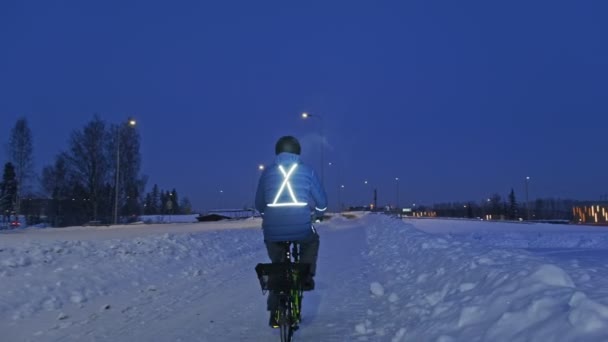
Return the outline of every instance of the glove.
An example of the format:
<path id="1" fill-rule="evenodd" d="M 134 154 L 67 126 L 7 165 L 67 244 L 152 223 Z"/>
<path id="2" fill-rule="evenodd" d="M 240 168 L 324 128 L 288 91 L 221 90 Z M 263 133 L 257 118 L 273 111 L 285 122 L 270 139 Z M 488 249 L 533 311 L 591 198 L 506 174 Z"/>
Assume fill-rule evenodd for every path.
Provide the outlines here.
<path id="1" fill-rule="evenodd" d="M 323 221 L 323 213 L 321 212 L 317 212 L 315 216 L 315 222 L 318 223 L 322 221 Z"/>

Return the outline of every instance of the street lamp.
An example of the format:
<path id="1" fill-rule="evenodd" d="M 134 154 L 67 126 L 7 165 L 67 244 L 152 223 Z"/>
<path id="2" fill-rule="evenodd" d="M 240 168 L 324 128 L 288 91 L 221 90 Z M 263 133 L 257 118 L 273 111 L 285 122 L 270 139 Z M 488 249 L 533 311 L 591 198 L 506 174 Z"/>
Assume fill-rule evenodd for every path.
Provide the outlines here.
<path id="1" fill-rule="evenodd" d="M 116 131 L 116 169 L 115 192 L 114 215 L 114 224 L 118 224 L 118 209 L 119 187 L 120 163 L 120 146 L 121 134 L 123 126 L 119 125 Z M 133 118 L 129 118 L 126 123 L 126 127 L 136 127 L 136 120 Z"/>
<path id="2" fill-rule="evenodd" d="M 370 195 L 366 192 L 369 190 L 368 186 L 369 182 L 368 180 L 364 180 L 364 192 L 366 195 L 364 196 L 365 200 L 364 203 L 364 207 L 371 206 L 373 206 L 373 195 L 372 197 L 372 201 L 368 201 L 367 195 Z"/>
<path id="3" fill-rule="evenodd" d="M 252 215 L 255 214 L 255 201 L 257 190 L 257 173 L 254 179 L 254 191 L 252 211 Z M 262 164 L 259 164 L 258 167 L 258 171 L 260 171 L 260 174 L 265 168 L 266 167 Z"/>
<path id="4" fill-rule="evenodd" d="M 399 208 L 399 179 L 398 177 L 395 177 L 396 185 L 397 200 L 397 204 L 396 205 L 398 211 Z"/>
<path id="5" fill-rule="evenodd" d="M 338 202 L 340 206 L 340 211 L 342 211 L 344 207 L 343 203 L 341 202 L 342 200 L 341 201 L 342 195 L 342 190 L 346 187 L 343 185 L 341 185 L 339 189 L 339 195 Z"/>
<path id="6" fill-rule="evenodd" d="M 312 117 L 317 118 L 320 120 L 321 124 L 321 129 L 320 127 L 322 141 L 321 142 L 321 180 L 324 185 L 324 180 L 324 146 L 325 142 L 324 131 L 324 125 L 323 120 L 321 116 L 315 114 L 315 115 L 307 113 L 308 112 L 303 112 L 301 116 L 303 119 L 307 119 Z"/>
<path id="7" fill-rule="evenodd" d="M 339 191 L 340 193 L 340 187 L 339 185 L 341 181 L 340 173 L 336 165 L 332 162 L 328 162 L 327 164 L 329 168 L 328 171 L 328 182 L 323 184 L 327 192 L 328 197 L 329 196 L 337 195 L 333 198 L 338 200 L 331 201 L 332 205 L 335 205 L 335 208 L 338 212 L 340 209 L 340 205 L 339 200 L 340 196 Z M 331 191 L 331 195 L 330 194 Z"/>
<path id="8" fill-rule="evenodd" d="M 530 216 L 529 201 L 528 185 L 530 178 L 528 175 L 525 179 L 525 186 L 526 204 L 526 214 L 527 220 L 530 220 Z"/>

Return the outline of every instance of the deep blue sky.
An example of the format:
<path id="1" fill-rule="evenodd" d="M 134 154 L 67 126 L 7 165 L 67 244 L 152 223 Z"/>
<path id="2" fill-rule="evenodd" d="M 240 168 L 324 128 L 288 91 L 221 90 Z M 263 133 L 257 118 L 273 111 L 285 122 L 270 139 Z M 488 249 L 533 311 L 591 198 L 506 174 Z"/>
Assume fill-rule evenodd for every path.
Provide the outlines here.
<path id="1" fill-rule="evenodd" d="M 108 123 L 136 116 L 142 138 L 143 172 L 163 189 L 176 188 L 181 195 L 189 197 L 197 210 L 250 204 L 259 164 L 272 162 L 274 141 L 287 133 L 302 138 L 305 160 L 320 168 L 320 120 L 303 121 L 299 116 L 303 110 L 322 116 L 327 143 L 325 160 L 333 165 L 324 169 L 331 202 L 337 203 L 337 184 L 343 184 L 347 204 L 369 202 L 372 198 L 362 181 L 378 188 L 380 203 L 396 202 L 395 176 L 400 178 L 400 203 L 480 200 L 496 192 L 506 196 L 512 187 L 522 199 L 525 176 L 531 176 L 530 197 L 547 196 L 593 199 L 608 193 L 608 160 L 606 156 L 608 117 L 608 2 L 604 1 L 244 1 L 31 1 L 5 0 L 0 3 L 0 137 L 4 144 L 17 117 L 26 116 L 33 131 L 36 168 L 49 164 L 57 153 L 66 148 L 69 135 L 99 113 Z M 0 161 L 6 161 L 6 150 L 0 150 Z"/>

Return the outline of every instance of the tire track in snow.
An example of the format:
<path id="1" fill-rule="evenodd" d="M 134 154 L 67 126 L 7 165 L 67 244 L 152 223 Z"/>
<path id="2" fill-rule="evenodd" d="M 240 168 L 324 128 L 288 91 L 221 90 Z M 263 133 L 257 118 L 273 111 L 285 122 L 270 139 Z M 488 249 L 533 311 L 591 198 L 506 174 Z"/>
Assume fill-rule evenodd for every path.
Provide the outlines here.
<path id="1" fill-rule="evenodd" d="M 364 321 L 367 314 L 366 301 L 360 299 L 369 297 L 369 282 L 364 279 L 369 279 L 372 271 L 364 255 L 367 251 L 366 230 L 363 226 L 352 226 L 348 228 L 324 229 L 322 224 L 319 228 L 321 242 L 318 261 L 317 284 L 317 289 L 311 293 L 305 293 L 303 305 L 303 321 L 301 329 L 296 332 L 297 339 L 304 341 L 348 341 L 355 340 L 354 334 L 356 324 Z"/>

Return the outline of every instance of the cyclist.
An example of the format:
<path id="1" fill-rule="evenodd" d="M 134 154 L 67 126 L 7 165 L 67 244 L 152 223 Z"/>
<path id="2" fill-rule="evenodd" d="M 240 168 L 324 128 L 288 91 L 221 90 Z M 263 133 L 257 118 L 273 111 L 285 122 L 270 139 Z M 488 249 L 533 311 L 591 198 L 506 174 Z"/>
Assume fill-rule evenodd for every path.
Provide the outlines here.
<path id="1" fill-rule="evenodd" d="M 256 193 L 256 209 L 262 214 L 263 220 L 262 225 L 265 243 L 269 257 L 273 263 L 281 262 L 284 256 L 284 248 L 281 242 L 294 241 L 300 243 L 300 263 L 310 263 L 310 275 L 304 282 L 303 287 L 306 292 L 314 289 L 314 278 L 319 245 L 319 236 L 311 223 L 311 211 L 314 203 L 314 214 L 318 219 L 322 219 L 323 212 L 327 209 L 327 200 L 324 188 L 313 169 L 300 161 L 301 146 L 296 138 L 292 136 L 283 136 L 277 142 L 275 146 L 276 157 L 273 165 L 264 169 L 259 181 Z M 268 297 L 267 308 L 270 312 L 269 326 L 278 327 L 275 312 L 278 305 L 278 296 L 270 291 Z"/>

